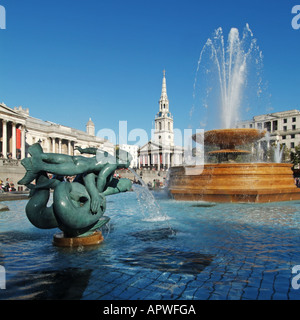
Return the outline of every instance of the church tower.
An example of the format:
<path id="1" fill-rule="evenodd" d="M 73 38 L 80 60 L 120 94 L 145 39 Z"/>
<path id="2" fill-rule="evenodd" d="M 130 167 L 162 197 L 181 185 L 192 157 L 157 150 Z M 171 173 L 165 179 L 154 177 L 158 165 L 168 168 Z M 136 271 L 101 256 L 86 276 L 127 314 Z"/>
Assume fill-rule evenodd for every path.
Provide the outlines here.
<path id="1" fill-rule="evenodd" d="M 167 94 L 166 80 L 165 73 L 165 69 L 163 72 L 162 88 L 161 95 L 159 102 L 159 112 L 156 114 L 155 121 L 154 142 L 161 145 L 166 146 L 174 146 L 174 142 L 173 121 L 173 117 L 169 110 L 169 102 Z"/>

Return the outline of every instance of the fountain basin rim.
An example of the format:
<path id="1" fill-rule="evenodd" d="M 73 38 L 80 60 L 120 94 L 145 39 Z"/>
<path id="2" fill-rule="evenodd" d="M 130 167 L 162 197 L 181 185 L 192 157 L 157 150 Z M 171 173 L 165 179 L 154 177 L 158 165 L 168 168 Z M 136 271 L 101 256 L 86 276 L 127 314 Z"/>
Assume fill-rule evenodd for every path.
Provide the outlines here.
<path id="1" fill-rule="evenodd" d="M 255 170 L 263 170 L 266 172 L 274 170 L 278 173 L 280 169 L 285 170 L 289 169 L 292 175 L 292 169 L 293 165 L 289 163 L 245 163 L 224 162 L 220 163 L 207 163 L 202 165 L 180 166 L 170 168 L 170 175 L 181 176 L 181 175 L 188 176 L 195 176 L 214 175 L 214 172 L 218 171 L 218 174 L 232 176 L 241 174 L 242 171 L 244 175 L 246 172 L 248 176 L 255 174 Z"/>
<path id="2" fill-rule="evenodd" d="M 271 162 L 273 163 L 261 162 L 251 162 L 253 163 L 247 162 L 243 162 L 241 163 L 206 163 L 202 165 L 196 165 L 178 166 L 174 166 L 169 169 L 174 171 L 179 170 L 186 169 L 191 169 L 195 168 L 195 169 L 199 168 L 208 167 L 217 167 L 219 168 L 231 166 L 229 167 L 267 167 L 287 167 L 292 168 L 294 164 L 286 163 L 279 163 Z"/>
<path id="3" fill-rule="evenodd" d="M 259 140 L 265 136 L 266 132 L 265 130 L 263 131 L 257 129 L 249 128 L 237 128 L 233 129 L 220 129 L 212 130 L 204 132 L 204 145 L 217 145 L 230 146 L 229 150 L 236 145 L 243 145 L 249 143 L 255 142 Z M 193 141 L 200 143 L 203 139 L 203 133 L 197 133 L 192 136 Z"/>
<path id="4" fill-rule="evenodd" d="M 222 149 L 220 150 L 219 150 L 208 152 L 209 155 L 227 154 L 235 154 L 237 155 L 248 154 L 252 153 L 250 151 L 234 149 Z"/>

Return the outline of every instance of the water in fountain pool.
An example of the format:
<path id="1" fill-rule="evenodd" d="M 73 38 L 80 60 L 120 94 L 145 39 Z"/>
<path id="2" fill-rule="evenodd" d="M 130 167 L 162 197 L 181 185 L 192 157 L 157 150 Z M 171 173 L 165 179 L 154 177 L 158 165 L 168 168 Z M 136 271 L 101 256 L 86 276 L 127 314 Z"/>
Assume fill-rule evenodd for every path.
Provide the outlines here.
<path id="1" fill-rule="evenodd" d="M 27 200 L 9 202 L 10 211 L 0 213 L 0 265 L 6 268 L 6 290 L 0 290 L 0 299 L 97 299 L 102 300 L 113 299 L 152 299 L 156 300 L 177 299 L 298 299 L 298 292 L 291 287 L 292 269 L 300 260 L 298 245 L 300 226 L 300 217 L 299 202 L 260 204 L 208 204 L 201 202 L 179 202 L 163 197 L 156 200 L 169 218 L 168 222 L 176 233 L 171 233 L 166 221 L 145 221 L 133 191 L 108 197 L 106 214 L 111 218 L 109 228 L 103 228 L 104 242 L 98 246 L 73 248 L 60 248 L 52 245 L 52 237 L 58 230 L 40 230 L 31 225 L 24 212 Z"/>

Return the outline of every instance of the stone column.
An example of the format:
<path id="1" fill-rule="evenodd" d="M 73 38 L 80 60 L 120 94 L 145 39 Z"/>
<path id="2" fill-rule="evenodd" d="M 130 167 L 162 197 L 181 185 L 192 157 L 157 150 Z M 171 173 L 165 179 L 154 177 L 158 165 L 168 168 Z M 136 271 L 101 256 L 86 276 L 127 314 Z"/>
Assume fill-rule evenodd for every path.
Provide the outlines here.
<path id="1" fill-rule="evenodd" d="M 160 155 L 161 154 L 157 153 L 157 170 L 160 171 Z"/>
<path id="2" fill-rule="evenodd" d="M 71 142 L 72 141 L 68 140 L 68 155 L 71 155 Z"/>
<path id="3" fill-rule="evenodd" d="M 170 153 L 168 153 L 167 156 L 167 167 L 169 170 L 170 166 Z"/>
<path id="4" fill-rule="evenodd" d="M 143 163 L 143 167 L 145 167 L 145 157 L 147 156 L 143 155 L 142 154 Z"/>
<path id="5" fill-rule="evenodd" d="M 62 151 L 62 139 L 59 139 L 59 144 L 58 153 L 60 153 L 61 155 Z"/>
<path id="6" fill-rule="evenodd" d="M 16 123 L 14 122 L 12 122 L 12 159 L 16 159 Z"/>
<path id="7" fill-rule="evenodd" d="M 2 120 L 2 153 L 4 158 L 7 158 L 7 120 Z"/>
<path id="8" fill-rule="evenodd" d="M 25 129 L 24 125 L 22 125 L 21 134 L 21 159 L 24 159 L 25 157 Z"/>
<path id="9" fill-rule="evenodd" d="M 168 169 L 168 153 L 165 152 L 165 168 Z"/>
<path id="10" fill-rule="evenodd" d="M 52 137 L 52 153 L 55 153 L 55 139 L 56 138 Z"/>

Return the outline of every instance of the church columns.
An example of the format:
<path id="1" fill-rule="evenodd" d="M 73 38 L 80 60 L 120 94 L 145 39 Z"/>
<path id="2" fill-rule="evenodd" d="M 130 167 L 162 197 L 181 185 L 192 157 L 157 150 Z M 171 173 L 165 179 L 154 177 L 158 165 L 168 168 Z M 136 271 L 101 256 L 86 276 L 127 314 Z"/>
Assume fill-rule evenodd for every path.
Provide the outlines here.
<path id="1" fill-rule="evenodd" d="M 161 168 L 160 165 L 160 155 L 161 154 L 157 153 L 157 169 L 159 172 Z"/>
<path id="2" fill-rule="evenodd" d="M 167 170 L 172 166 L 173 166 L 176 161 L 176 155 L 172 153 L 174 151 L 172 151 L 168 149 L 164 150 L 158 151 L 150 152 L 147 154 L 140 154 L 139 159 L 138 167 L 141 168 L 154 168 L 159 171 L 163 170 Z"/>
<path id="3" fill-rule="evenodd" d="M 165 161 L 165 154 L 166 153 L 162 152 L 162 166 L 164 169 L 166 164 Z"/>
<path id="4" fill-rule="evenodd" d="M 147 158 L 146 157 L 148 156 L 144 155 L 142 157 L 143 161 L 142 164 L 143 162 L 143 166 L 144 168 L 147 162 L 146 160 Z"/>
<path id="5" fill-rule="evenodd" d="M 169 152 L 162 152 L 161 157 L 162 155 L 162 165 L 164 169 L 169 169 L 171 165 L 171 153 Z"/>
<path id="6" fill-rule="evenodd" d="M 165 153 L 165 168 L 168 169 L 169 165 L 169 154 L 167 153 Z"/>
<path id="7" fill-rule="evenodd" d="M 168 153 L 167 156 L 167 164 L 168 168 L 167 166 L 168 170 L 171 166 L 171 153 Z"/>
<path id="8" fill-rule="evenodd" d="M 166 154 L 165 152 L 166 160 L 166 169 L 169 169 L 170 167 L 170 154 L 168 151 Z"/>

